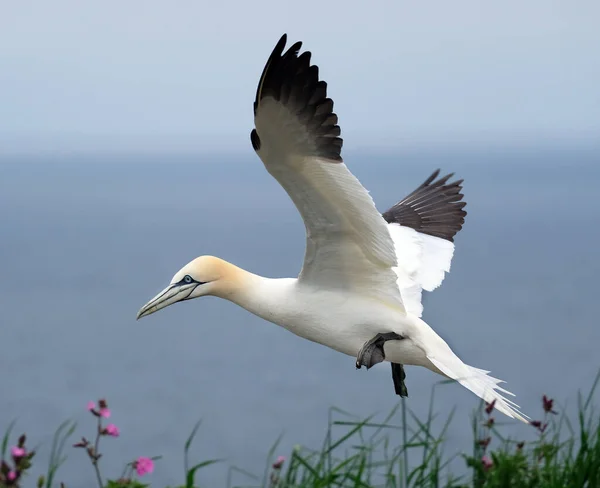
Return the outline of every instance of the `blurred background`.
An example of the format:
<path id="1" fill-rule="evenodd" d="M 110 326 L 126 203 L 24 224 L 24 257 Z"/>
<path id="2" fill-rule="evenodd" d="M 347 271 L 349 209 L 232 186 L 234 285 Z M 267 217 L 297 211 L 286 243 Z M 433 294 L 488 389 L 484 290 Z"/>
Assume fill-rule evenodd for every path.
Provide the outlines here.
<path id="1" fill-rule="evenodd" d="M 251 271 L 272 277 L 295 276 L 301 267 L 304 248 L 304 225 L 286 194 L 267 173 L 250 145 L 253 99 L 262 67 L 282 33 L 288 32 L 288 42 L 302 40 L 328 85 L 342 129 L 345 161 L 371 193 L 382 212 L 418 185 L 437 167 L 463 178 L 468 217 L 457 241 L 452 270 L 439 290 L 426 295 L 424 317 L 465 361 L 505 379 L 525 412 L 536 418 L 544 392 L 573 413 L 577 391 L 587 391 L 600 366 L 597 350 L 600 332 L 596 311 L 600 209 L 600 66 L 598 62 L 600 5 L 596 2 L 508 1 L 496 4 L 467 1 L 421 3 L 404 1 L 206 2 L 106 1 L 94 4 L 59 0 L 51 2 L 2 2 L 0 9 L 0 432 L 15 418 L 18 432 L 26 430 L 45 461 L 54 430 L 65 418 L 80 420 L 78 432 L 91 437 L 95 428 L 84 407 L 88 401 L 106 396 L 122 437 L 106 440 L 103 462 L 108 476 L 137 455 L 164 455 L 151 478 L 154 484 L 176 483 L 182 479 L 182 445 L 197 419 L 204 419 L 192 458 L 223 457 L 227 462 L 202 472 L 200 480 L 218 487 L 231 464 L 261 475 L 270 445 L 283 433 L 280 453 L 287 454 L 292 444 L 320 447 L 331 405 L 361 416 L 389 411 L 397 403 L 388 366 L 355 371 L 354 359 L 298 338 L 226 302 L 210 298 L 179 304 L 141 322 L 134 321 L 138 308 L 167 284 L 177 269 L 199 254 L 215 254 Z M 443 420 L 454 406 L 458 409 L 447 437 L 454 450 L 469 449 L 471 413 L 478 399 L 457 384 L 436 391 L 436 409 Z M 423 369 L 408 367 L 409 408 L 424 416 L 432 387 L 441 378 Z M 93 481 L 82 452 L 68 452 L 69 459 L 58 477 L 77 487 Z M 514 435 L 529 435 L 528 427 L 512 423 Z"/>

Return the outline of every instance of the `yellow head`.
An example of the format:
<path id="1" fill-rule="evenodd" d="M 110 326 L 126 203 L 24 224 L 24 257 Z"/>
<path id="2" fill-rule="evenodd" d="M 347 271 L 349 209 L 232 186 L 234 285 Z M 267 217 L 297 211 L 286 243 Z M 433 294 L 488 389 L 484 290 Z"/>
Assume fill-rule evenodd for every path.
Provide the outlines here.
<path id="1" fill-rule="evenodd" d="M 175 303 L 207 295 L 212 295 L 227 298 L 238 289 L 243 279 L 244 271 L 227 262 L 212 256 L 202 256 L 193 260 L 176 273 L 167 287 L 141 308 L 137 315 L 137 319 L 147 316 Z"/>

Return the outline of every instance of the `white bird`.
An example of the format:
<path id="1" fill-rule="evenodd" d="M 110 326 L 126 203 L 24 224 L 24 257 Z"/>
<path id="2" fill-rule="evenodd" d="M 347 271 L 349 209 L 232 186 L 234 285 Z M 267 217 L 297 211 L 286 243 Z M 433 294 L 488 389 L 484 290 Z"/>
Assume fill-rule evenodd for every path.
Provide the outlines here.
<path id="1" fill-rule="evenodd" d="M 454 250 L 453 237 L 461 229 L 465 215 L 461 181 L 446 183 L 452 175 L 436 180 L 438 170 L 412 193 L 382 215 L 378 212 L 370 195 L 343 162 L 341 155 L 342 142 L 337 116 L 333 111 L 333 101 L 327 97 L 327 83 L 319 80 L 318 67 L 310 64 L 311 52 L 299 53 L 302 43 L 297 42 L 284 52 L 287 37 L 284 33 L 268 59 L 258 85 L 254 107 L 255 128 L 251 132 L 252 145 L 267 170 L 284 188 L 302 216 L 306 229 L 306 248 L 303 266 L 298 278 L 271 279 L 256 275 L 213 256 L 197 257 L 176 273 L 168 286 L 139 310 L 138 319 L 178 302 L 208 295 L 224 298 L 299 336 L 356 358 L 356 367 L 370 367 L 382 361 L 392 362 L 392 375 L 396 393 L 407 397 L 403 365 L 418 365 L 455 380 L 507 416 L 527 422 L 518 405 L 501 394 L 515 395 L 498 386 L 502 381 L 490 376 L 489 372 L 465 364 L 422 318 L 421 292 L 433 290 L 440 285 L 449 269 Z"/>

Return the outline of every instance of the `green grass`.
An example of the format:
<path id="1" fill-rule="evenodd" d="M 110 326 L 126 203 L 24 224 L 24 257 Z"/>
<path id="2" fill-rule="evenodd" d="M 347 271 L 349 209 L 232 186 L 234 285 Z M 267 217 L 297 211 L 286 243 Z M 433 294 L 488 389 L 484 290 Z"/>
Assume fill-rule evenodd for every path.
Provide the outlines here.
<path id="1" fill-rule="evenodd" d="M 482 404 L 472 415 L 472 449 L 468 452 L 455 452 L 444 438 L 454 412 L 441 419 L 435 414 L 435 386 L 432 391 L 429 408 L 424 417 L 416 415 L 403 399 L 387 416 L 378 421 L 373 418 L 357 419 L 337 408 L 330 409 L 325 437 L 321 445 L 314 449 L 298 446 L 285 456 L 285 462 L 274 463 L 278 448 L 278 441 L 272 448 L 262 475 L 252 474 L 232 467 L 220 487 L 301 488 L 341 487 L 356 488 L 462 487 L 491 488 L 509 487 L 522 488 L 600 488 L 600 418 L 591 400 L 600 379 L 600 372 L 586 396 L 578 395 L 578 417 L 573 423 L 562 413 L 554 414 L 552 404 L 547 400 L 540 405 L 539 423 L 530 426 L 533 440 L 509 439 L 502 434 L 502 426 L 496 422 L 496 412 Z M 67 443 L 77 427 L 67 421 L 58 429 L 51 447 L 50 464 L 43 477 L 36 478 L 32 473 L 35 452 L 27 450 L 27 456 L 16 460 L 11 453 L 11 445 L 24 447 L 25 439 L 11 443 L 14 423 L 9 424 L 1 444 L 0 487 L 10 486 L 69 487 L 68 473 L 58 469 L 64 460 Z M 115 477 L 100 474 L 102 445 L 88 440 L 80 451 L 74 453 L 84 462 L 91 463 L 89 487 L 129 488 L 151 486 L 151 476 L 138 476 L 135 472 L 135 461 L 126 463 L 123 473 Z M 222 460 L 211 460 L 195 463 L 189 461 L 189 450 L 200 427 L 198 423 L 183 446 L 184 456 L 183 484 L 173 488 L 199 488 L 198 472 Z M 8 472 L 15 472 L 20 469 L 18 479 L 8 481 Z M 99 433 L 103 430 L 102 418 L 96 417 Z M 89 452 L 90 447 L 98 445 L 101 449 Z M 98 442 L 104 437 L 107 433 L 99 435 Z M 160 470 L 160 461 L 154 469 Z M 497 419 L 505 421 L 499 414 Z"/>

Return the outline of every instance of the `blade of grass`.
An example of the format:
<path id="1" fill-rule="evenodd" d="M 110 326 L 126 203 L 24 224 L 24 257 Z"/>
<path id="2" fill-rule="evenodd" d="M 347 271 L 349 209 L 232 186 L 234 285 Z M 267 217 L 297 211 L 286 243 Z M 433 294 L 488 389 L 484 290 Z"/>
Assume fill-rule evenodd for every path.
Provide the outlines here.
<path id="1" fill-rule="evenodd" d="M 11 433 L 16 423 L 16 420 L 12 420 L 4 434 L 2 441 L 1 452 L 1 458 L 4 460 L 6 457 L 6 453 Z"/>
<path id="2" fill-rule="evenodd" d="M 189 471 L 189 458 L 188 454 L 192 443 L 198 431 L 201 424 L 202 420 L 198 420 L 194 426 L 184 445 L 184 474 L 187 478 L 187 474 Z"/>
<path id="3" fill-rule="evenodd" d="M 59 468 L 67 458 L 62 456 L 67 440 L 74 432 L 77 426 L 76 422 L 66 421 L 59 426 L 54 435 L 49 459 L 47 472 L 45 480 L 45 484 L 46 488 L 51 488 L 53 483 L 54 478 Z M 66 432 L 62 432 L 66 429 Z M 70 424 L 71 426 L 67 428 Z"/>
<path id="4" fill-rule="evenodd" d="M 198 470 L 204 467 L 223 461 L 222 459 L 212 459 L 205 461 L 201 462 L 195 465 L 187 471 L 186 476 L 186 488 L 194 488 L 195 484 L 195 475 Z"/>

